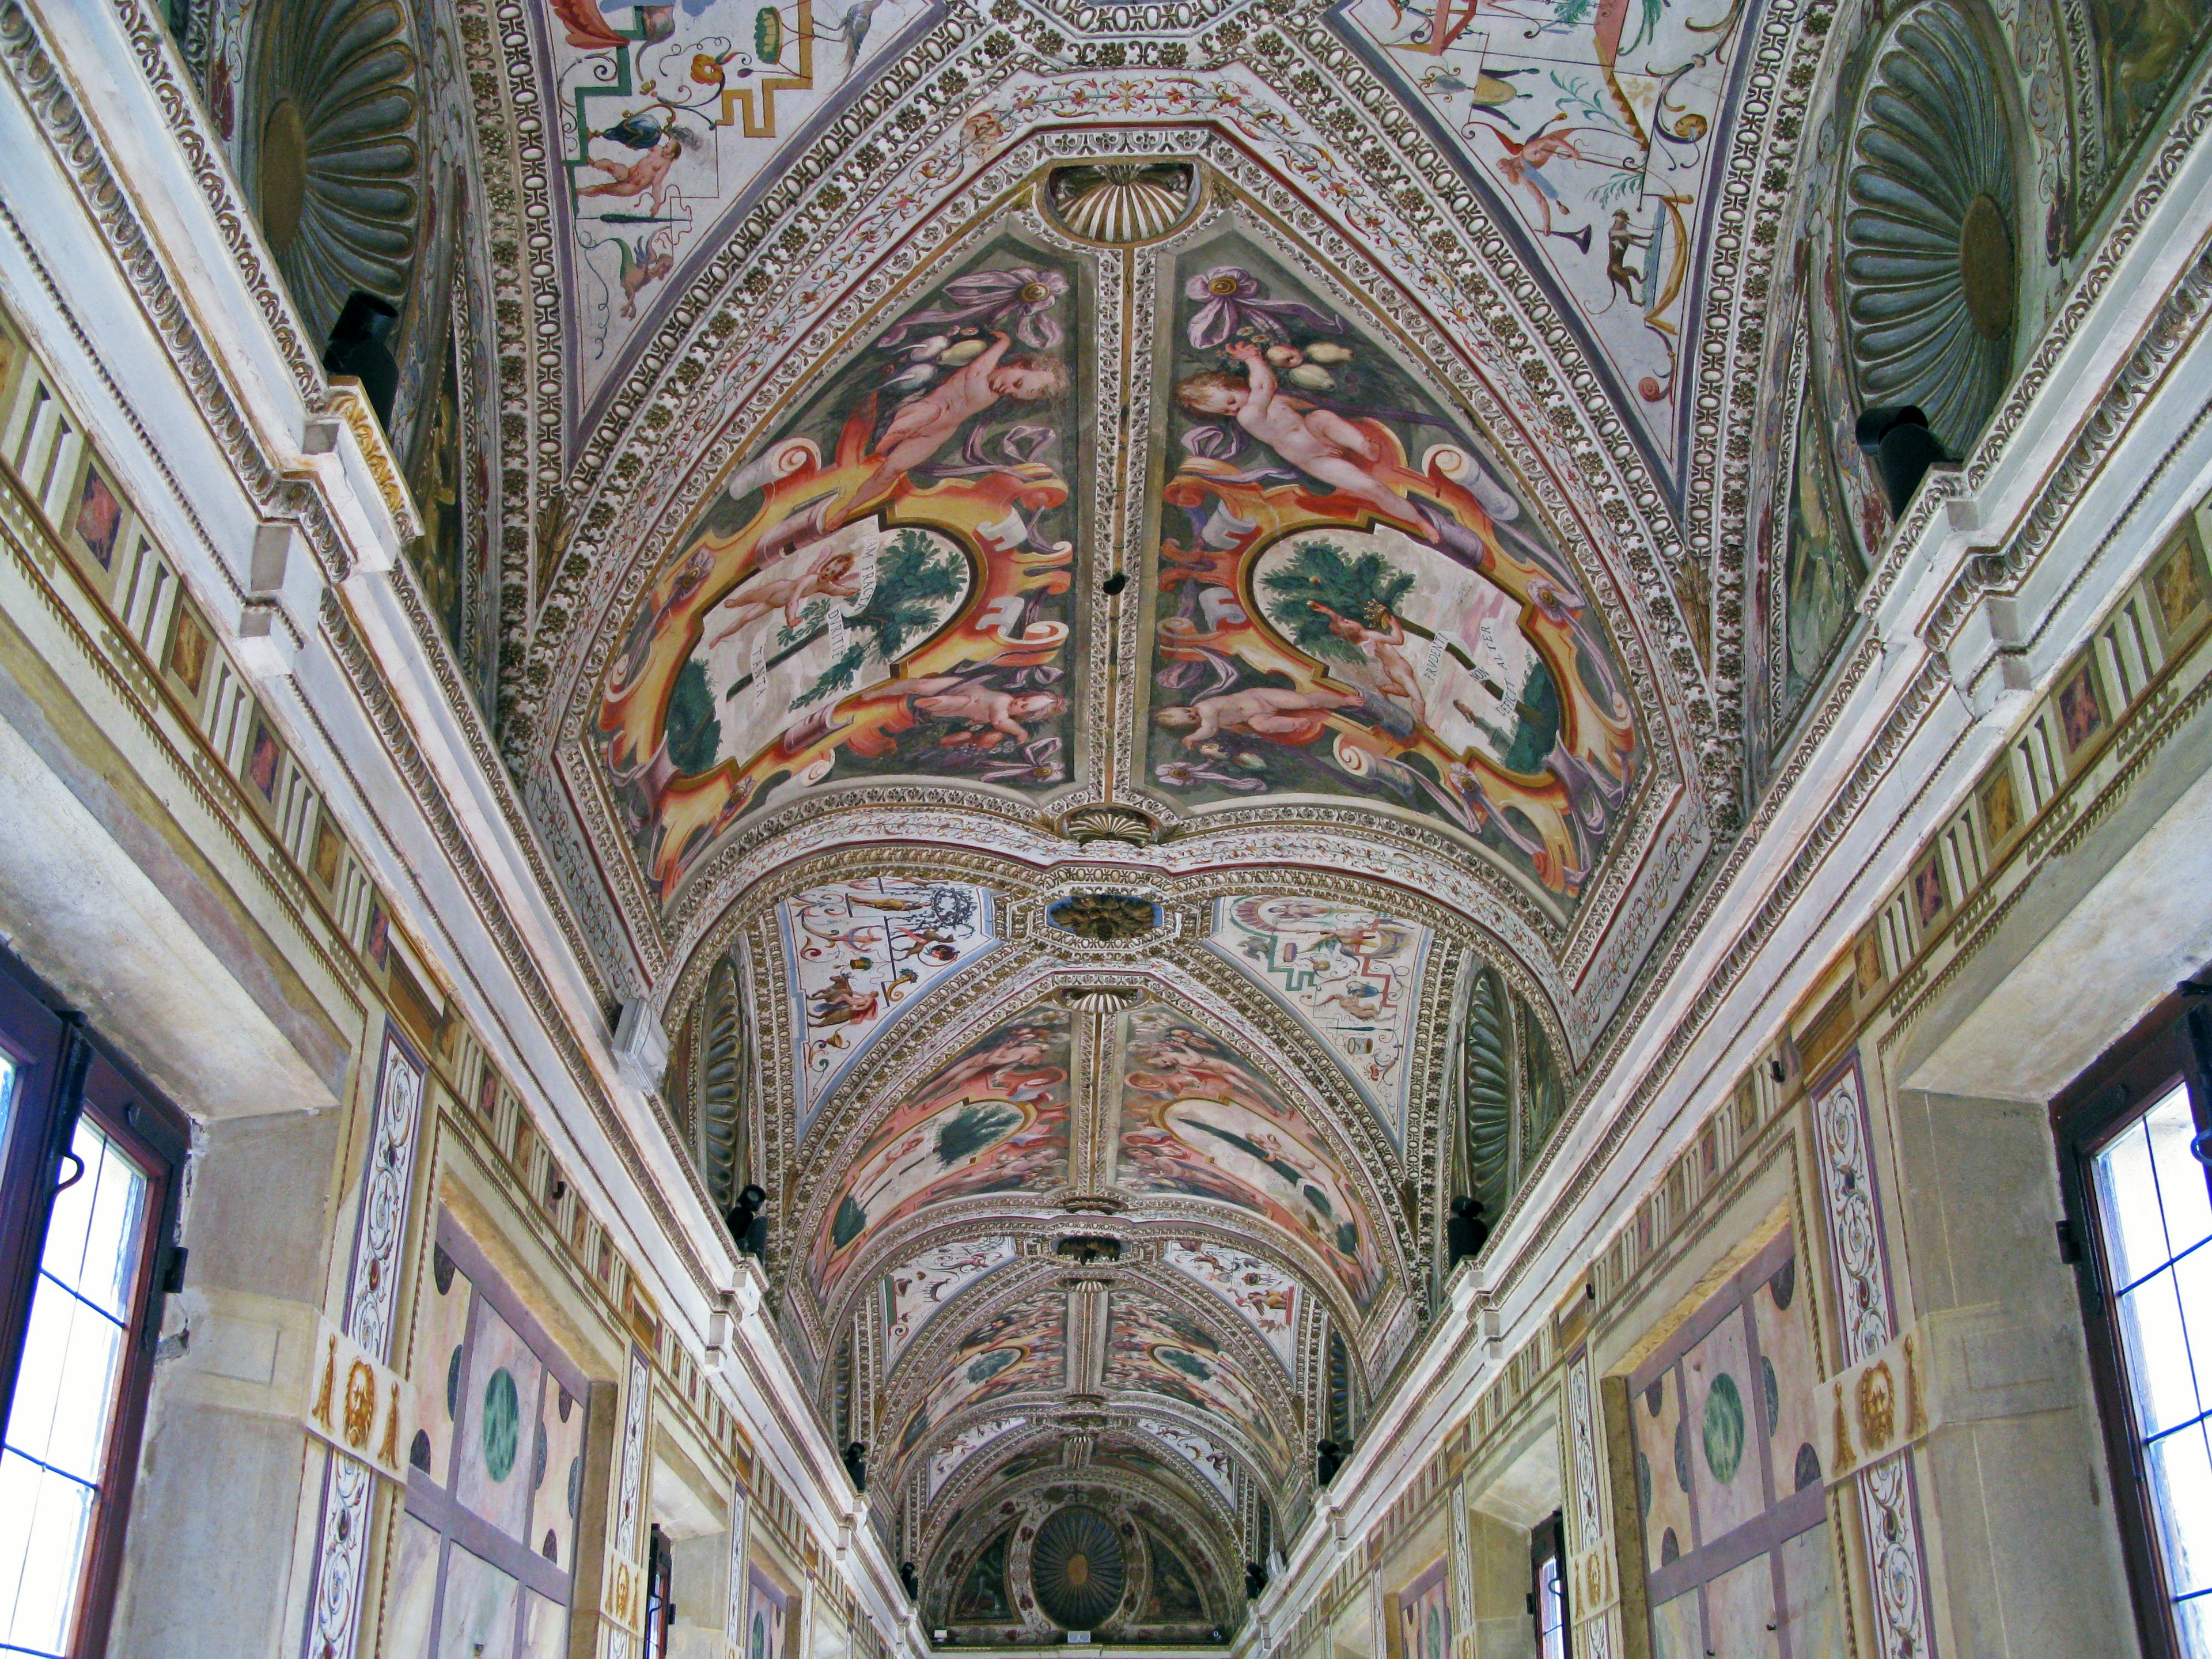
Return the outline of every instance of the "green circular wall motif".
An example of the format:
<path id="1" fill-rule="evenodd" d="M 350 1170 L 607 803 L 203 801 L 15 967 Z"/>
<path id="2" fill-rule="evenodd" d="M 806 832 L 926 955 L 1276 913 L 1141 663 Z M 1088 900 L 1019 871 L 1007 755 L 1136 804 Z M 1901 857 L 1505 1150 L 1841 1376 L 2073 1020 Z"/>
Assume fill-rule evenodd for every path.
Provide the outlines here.
<path id="1" fill-rule="evenodd" d="M 1703 1429 L 1703 1443 L 1705 1462 L 1715 1479 L 1724 1484 L 1733 1480 L 1741 1464 L 1746 1437 L 1746 1419 L 1741 1391 L 1734 1378 L 1725 1372 L 1715 1376 L 1706 1397 Z"/>
<path id="2" fill-rule="evenodd" d="M 505 1367 L 495 1369 L 487 1383 L 483 1404 L 482 1446 L 488 1473 L 495 1482 L 504 1480 L 514 1468 L 519 1445 L 519 1395 L 514 1379 Z"/>

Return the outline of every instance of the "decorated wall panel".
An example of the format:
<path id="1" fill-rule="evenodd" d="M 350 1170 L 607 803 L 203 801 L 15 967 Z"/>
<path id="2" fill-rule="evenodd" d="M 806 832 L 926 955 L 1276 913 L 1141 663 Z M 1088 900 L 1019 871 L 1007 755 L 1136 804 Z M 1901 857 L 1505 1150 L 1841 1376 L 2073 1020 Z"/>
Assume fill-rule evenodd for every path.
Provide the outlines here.
<path id="1" fill-rule="evenodd" d="M 1806 1275 L 1793 1233 L 1786 1227 L 1696 1311 L 1630 1376 L 1628 1394 L 1654 1659 L 1687 1659 L 1704 1652 L 1754 1649 L 1782 1632 L 1790 1652 L 1815 1659 L 1842 1659 L 1847 1650 L 1814 1406 L 1822 1369 Z"/>

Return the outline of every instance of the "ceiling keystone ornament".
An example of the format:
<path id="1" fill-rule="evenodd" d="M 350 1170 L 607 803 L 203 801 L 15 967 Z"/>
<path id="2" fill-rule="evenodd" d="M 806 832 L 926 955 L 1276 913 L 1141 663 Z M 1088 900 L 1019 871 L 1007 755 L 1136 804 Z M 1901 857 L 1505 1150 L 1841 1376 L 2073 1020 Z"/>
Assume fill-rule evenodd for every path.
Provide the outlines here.
<path id="1" fill-rule="evenodd" d="M 1090 241 L 1127 246 L 1158 240 L 1170 234 L 1197 208 L 1199 193 L 1196 169 L 1188 163 L 1086 163 L 1059 169 L 1048 176 L 1043 196 L 1054 216 L 1070 233 Z"/>
<path id="2" fill-rule="evenodd" d="M 1970 452 L 2011 377 L 2017 276 L 2018 188 L 2011 123 L 2000 70 L 1972 19 L 1952 0 L 1929 0 L 1893 26 L 1869 78 L 1844 184 L 1842 265 L 1852 365 L 1868 405 L 1917 404 L 1949 453 Z"/>
<path id="3" fill-rule="evenodd" d="M 327 334 L 349 291 L 362 289 L 396 303 L 405 296 L 418 248 L 418 67 L 409 13 L 397 0 L 301 0 L 274 9 L 251 83 L 243 167 L 261 226 L 302 319 L 319 340 Z"/>
<path id="4" fill-rule="evenodd" d="M 1144 992 L 1133 987 L 1092 986 L 1067 988 L 1058 993 L 1058 999 L 1063 1006 L 1078 1012 L 1103 1014 L 1121 1012 L 1133 1007 L 1144 1000 Z"/>
<path id="5" fill-rule="evenodd" d="M 1059 826 L 1063 836 L 1080 844 L 1098 841 L 1115 841 L 1139 846 L 1149 846 L 1161 838 L 1158 821 L 1135 808 L 1120 805 L 1095 805 L 1077 808 L 1063 817 Z"/>
<path id="6" fill-rule="evenodd" d="M 1047 918 L 1051 926 L 1097 942 L 1114 942 L 1139 938 L 1161 927 L 1162 908 L 1151 900 L 1130 895 L 1101 892 L 1083 892 L 1062 899 L 1048 907 Z"/>

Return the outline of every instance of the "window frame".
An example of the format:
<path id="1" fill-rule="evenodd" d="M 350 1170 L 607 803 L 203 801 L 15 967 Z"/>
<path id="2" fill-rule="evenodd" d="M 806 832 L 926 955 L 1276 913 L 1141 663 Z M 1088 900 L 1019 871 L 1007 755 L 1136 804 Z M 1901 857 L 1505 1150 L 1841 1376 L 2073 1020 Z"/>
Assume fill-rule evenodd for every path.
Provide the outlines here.
<path id="1" fill-rule="evenodd" d="M 1559 1595 L 1560 1659 L 1573 1659 L 1573 1617 L 1568 1569 L 1565 1523 L 1563 1511 L 1556 1510 L 1530 1531 L 1531 1589 L 1528 1593 L 1528 1612 L 1531 1616 L 1535 1652 L 1540 1656 L 1544 1652 L 1545 1570 L 1549 1565 L 1553 1571 Z"/>
<path id="2" fill-rule="evenodd" d="M 101 1659 L 111 1631 L 167 1294 L 177 1285 L 185 1255 L 179 1235 L 180 1191 L 190 1146 L 187 1120 L 10 952 L 0 946 L 0 1050 L 18 1065 L 17 1091 L 0 1148 L 0 1434 L 9 1420 L 60 1175 L 78 1123 L 85 1116 L 143 1172 L 146 1188 L 115 1395 L 66 1651 L 76 1659 Z"/>
<path id="3" fill-rule="evenodd" d="M 2189 996 L 2172 995 L 2054 1100 L 2051 1115 L 2057 1157 L 2062 1208 L 2062 1255 L 2073 1267 L 2099 1424 L 2137 1634 L 2146 1659 L 2182 1659 L 2185 1652 L 2176 1620 L 2164 1544 L 2149 1489 L 2134 1390 L 2118 1324 L 2115 1283 L 2090 1173 L 2094 1158 L 2179 1085 L 2185 1087 L 2198 1133 L 2212 1131 L 2212 1092 L 2206 1088 L 2212 1061 L 2212 988 L 2184 984 Z"/>

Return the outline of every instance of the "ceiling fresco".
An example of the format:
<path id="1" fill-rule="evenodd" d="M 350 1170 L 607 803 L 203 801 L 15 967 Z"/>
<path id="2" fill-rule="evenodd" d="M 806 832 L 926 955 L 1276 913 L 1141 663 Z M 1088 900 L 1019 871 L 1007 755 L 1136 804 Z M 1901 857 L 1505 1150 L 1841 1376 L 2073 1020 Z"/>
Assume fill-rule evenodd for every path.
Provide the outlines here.
<path id="1" fill-rule="evenodd" d="M 1240 1426 L 1249 1438 L 1283 1464 L 1292 1456 L 1291 1438 L 1237 1357 L 1205 1325 L 1178 1310 L 1134 1295 L 1115 1295 L 1103 1379 L 1109 1391 L 1139 1396 L 1155 1395 L 1181 1402 L 1194 1411 Z"/>
<path id="2" fill-rule="evenodd" d="M 599 4 L 597 0 L 534 0 L 550 102 L 556 112 L 562 270 L 573 305 L 568 320 L 574 404 L 584 419 L 624 365 L 629 347 L 696 268 L 726 246 L 732 225 L 832 117 L 946 12 L 935 0 L 804 0 L 762 6 L 757 0 L 685 0 L 680 4 Z"/>
<path id="3" fill-rule="evenodd" d="M 890 1024 L 939 981 L 994 945 L 992 899 L 988 890 L 955 883 L 876 875 L 799 894 L 779 906 L 778 921 L 793 1009 L 793 1073 L 798 1080 L 799 1133 L 803 1135 L 822 1099 Z"/>
<path id="4" fill-rule="evenodd" d="M 1402 1148 L 1413 1081 L 1407 1051 L 1419 1008 L 1431 936 L 1420 924 L 1360 907 L 1291 896 L 1253 896 L 1218 902 L 1209 945 L 1263 985 L 1328 1048 Z"/>
<path id="5" fill-rule="evenodd" d="M 1068 1159 L 1069 1018 L 1062 1009 L 1036 1008 L 975 1041 L 884 1116 L 853 1162 L 820 1227 L 807 1262 L 814 1283 L 831 1294 L 875 1232 L 933 1205 L 977 1193 L 1026 1192 L 1042 1195 L 1066 1182 Z"/>
<path id="6" fill-rule="evenodd" d="M 1686 371 L 1694 360 L 1706 248 L 1717 206 L 1714 160 L 1726 149 L 1742 62 L 1739 38 L 1758 25 L 1757 0 L 1599 0 L 1501 6 L 1451 0 L 1422 9 L 1387 0 L 1352 0 L 1332 11 L 1331 21 L 1480 191 L 1532 270 L 1540 275 L 1589 349 L 1613 397 L 1663 475 L 1678 479 L 1689 441 Z"/>
<path id="7" fill-rule="evenodd" d="M 1471 968 L 1513 989 L 1516 1043 L 1541 1042 L 1541 990 L 1429 897 L 1334 875 L 1227 872 L 1115 891 L 1127 868 L 1108 862 L 1072 877 L 962 854 L 927 873 L 915 854 L 847 848 L 802 860 L 760 890 L 697 965 L 705 987 L 680 1029 L 674 1098 L 700 1085 L 701 1022 L 726 1018 L 730 978 L 743 975 L 763 1022 L 750 1071 L 749 1171 L 772 1190 L 769 1265 L 791 1337 L 823 1382 L 825 1413 L 871 1447 L 871 1480 L 895 1495 L 882 1512 L 900 1547 L 921 1552 L 1010 1464 L 1076 1455 L 1132 1492 L 1171 1484 L 1229 1560 L 1262 1505 L 1287 1516 L 1309 1505 L 1330 1350 L 1353 1355 L 1338 1386 L 1365 1409 L 1417 1334 L 1446 1191 L 1466 1153 L 1433 1104 L 1456 1059 L 1451 1009 Z M 888 987 L 865 1031 L 820 1018 L 833 973 L 852 991 Z M 817 1082 L 793 1062 L 826 1032 L 860 1039 Z M 896 966 L 942 945 L 941 960 L 902 981 Z"/>
<path id="8" fill-rule="evenodd" d="M 921 1252 L 884 1277 L 882 1289 L 884 1365 L 894 1365 L 908 1343 L 947 1301 L 985 1274 L 1014 1259 L 1018 1251 L 1012 1239 L 1000 1236 L 951 1242 Z"/>
<path id="9" fill-rule="evenodd" d="M 1177 301 L 1164 357 L 1170 416 L 1154 629 L 1152 778 L 1198 804 L 1279 793 L 1352 796 L 1443 822 L 1559 896 L 1580 892 L 1638 770 L 1638 739 L 1615 653 L 1566 557 L 1483 444 L 1438 407 L 1380 347 L 1233 230 L 1184 250 L 1166 270 Z"/>
<path id="10" fill-rule="evenodd" d="M 1204 1025 L 1164 1010 L 1144 1009 L 1123 1017 L 1122 1042 L 1127 1066 L 1122 1079 L 1118 1182 L 1130 1194 L 1172 1194 L 1245 1211 L 1297 1238 L 1340 1280 L 1359 1310 L 1370 1308 L 1385 1282 L 1377 1219 L 1325 1133 L 1245 1058 Z"/>
<path id="11" fill-rule="evenodd" d="M 1302 1289 L 1298 1279 L 1249 1254 L 1209 1240 L 1168 1243 L 1161 1250 L 1164 1261 L 1191 1277 L 1236 1310 L 1292 1375 L 1297 1370 L 1297 1346 Z"/>
<path id="12" fill-rule="evenodd" d="M 595 727 L 605 778 L 647 880 L 665 897 L 715 837 L 747 816 L 836 776 L 948 776 L 1026 791 L 1066 781 L 1070 763 L 1070 478 L 1082 447 L 1073 391 L 1079 349 L 1073 269 L 1022 246 L 998 246 L 945 282 L 878 335 L 757 458 L 733 473 L 647 595 L 609 668 Z"/>

